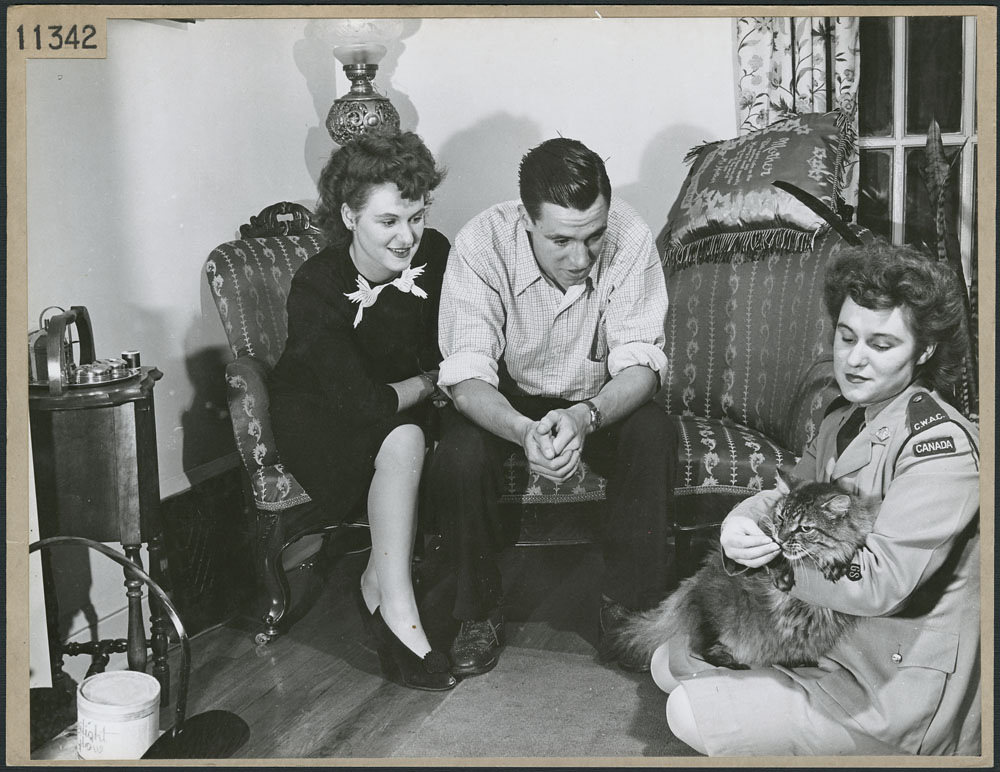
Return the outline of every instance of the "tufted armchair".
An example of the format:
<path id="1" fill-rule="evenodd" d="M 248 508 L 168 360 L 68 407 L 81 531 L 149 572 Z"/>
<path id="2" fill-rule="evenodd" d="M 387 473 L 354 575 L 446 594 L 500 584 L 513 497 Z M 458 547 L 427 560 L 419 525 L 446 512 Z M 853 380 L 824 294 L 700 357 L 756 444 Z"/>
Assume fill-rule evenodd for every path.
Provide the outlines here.
<path id="1" fill-rule="evenodd" d="M 340 526 L 329 523 L 298 482 L 283 467 L 276 448 L 270 424 L 267 378 L 283 349 L 287 336 L 286 300 L 293 273 L 323 246 L 318 231 L 310 225 L 310 211 L 298 205 L 285 202 L 267 208 L 240 229 L 241 238 L 218 246 L 210 254 L 203 268 L 235 359 L 226 366 L 229 410 L 238 449 L 249 479 L 257 515 L 258 572 L 267 595 L 268 608 L 263 617 L 264 630 L 255 637 L 258 644 L 265 644 L 279 633 L 279 626 L 289 606 L 289 589 L 281 558 L 285 549 L 306 535 L 336 531 Z"/>

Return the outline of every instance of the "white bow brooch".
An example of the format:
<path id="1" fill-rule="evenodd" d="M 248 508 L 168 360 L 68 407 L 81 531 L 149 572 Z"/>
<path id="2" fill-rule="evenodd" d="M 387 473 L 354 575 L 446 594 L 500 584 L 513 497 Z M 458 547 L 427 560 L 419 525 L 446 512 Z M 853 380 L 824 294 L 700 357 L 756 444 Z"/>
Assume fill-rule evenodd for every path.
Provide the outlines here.
<path id="1" fill-rule="evenodd" d="M 353 324 L 354 329 L 358 326 L 362 319 L 364 309 L 374 305 L 380 293 L 388 286 L 395 286 L 400 292 L 409 293 L 424 299 L 428 297 L 426 292 L 415 284 L 415 279 L 419 277 L 424 271 L 426 264 L 416 267 L 407 267 L 400 276 L 390 282 L 372 288 L 363 276 L 358 275 L 357 280 L 358 291 L 343 294 L 351 301 L 360 305 Z"/>

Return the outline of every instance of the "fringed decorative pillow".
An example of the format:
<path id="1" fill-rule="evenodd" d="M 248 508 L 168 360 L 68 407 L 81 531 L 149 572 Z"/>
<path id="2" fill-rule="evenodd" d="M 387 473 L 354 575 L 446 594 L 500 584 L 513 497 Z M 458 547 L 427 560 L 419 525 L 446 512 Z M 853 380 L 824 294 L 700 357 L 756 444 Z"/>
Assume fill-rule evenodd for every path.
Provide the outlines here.
<path id="1" fill-rule="evenodd" d="M 855 141 L 849 113 L 837 111 L 793 115 L 752 133 L 737 138 L 704 144 L 691 150 L 684 161 L 694 162 L 656 242 L 667 265 L 715 259 L 738 251 L 753 256 L 776 248 L 797 252 L 811 249 L 818 234 L 827 227 L 824 219 L 789 193 L 773 186 L 773 181 L 784 180 L 807 192 L 833 209 L 837 208 L 843 166 Z"/>

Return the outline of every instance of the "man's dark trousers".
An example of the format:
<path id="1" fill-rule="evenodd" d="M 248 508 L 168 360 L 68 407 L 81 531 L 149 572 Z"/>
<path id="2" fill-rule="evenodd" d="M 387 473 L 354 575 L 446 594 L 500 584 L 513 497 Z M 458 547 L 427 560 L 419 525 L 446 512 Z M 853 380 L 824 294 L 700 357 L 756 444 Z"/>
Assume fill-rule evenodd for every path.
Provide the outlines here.
<path id="1" fill-rule="evenodd" d="M 601 530 L 604 562 L 603 595 L 632 609 L 646 609 L 665 595 L 667 575 L 667 535 L 674 504 L 672 490 L 676 461 L 676 434 L 663 408 L 649 401 L 621 420 L 585 437 L 583 457 L 591 468 L 608 480 Z M 445 551 L 457 569 L 457 589 L 453 615 L 458 620 L 482 620 L 502 602 L 502 586 L 496 555 L 517 539 L 497 500 L 503 491 L 504 460 L 521 447 L 498 437 L 460 415 L 451 403 L 442 411 L 439 441 L 428 468 L 427 501 L 443 535 Z M 514 409 L 536 421 L 552 409 L 568 407 L 574 403 L 551 397 L 507 397 Z"/>

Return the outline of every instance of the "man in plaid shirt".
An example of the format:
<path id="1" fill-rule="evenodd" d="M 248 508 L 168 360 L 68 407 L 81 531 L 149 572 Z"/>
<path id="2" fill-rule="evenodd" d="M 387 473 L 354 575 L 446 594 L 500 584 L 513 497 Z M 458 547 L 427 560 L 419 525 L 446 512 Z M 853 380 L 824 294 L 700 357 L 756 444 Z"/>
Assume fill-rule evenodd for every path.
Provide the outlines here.
<path id="1" fill-rule="evenodd" d="M 560 484 L 571 478 L 583 460 L 609 479 L 603 535 L 604 572 L 598 634 L 601 659 L 614 659 L 612 633 L 632 612 L 653 606 L 666 589 L 666 517 L 671 506 L 676 440 L 664 411 L 650 401 L 665 376 L 664 327 L 667 303 L 665 280 L 650 230 L 630 205 L 613 196 L 602 158 L 576 140 L 557 138 L 544 142 L 523 156 L 519 173 L 520 201 L 501 202 L 473 219 L 457 234 L 445 274 L 440 304 L 439 339 L 442 356 L 438 385 L 453 401 L 443 410 L 440 440 L 429 469 L 429 499 L 439 518 L 449 555 L 457 564 L 457 593 L 453 614 L 463 624 L 450 652 L 454 674 L 474 675 L 494 668 L 503 643 L 502 586 L 495 555 L 511 542 L 499 504 L 503 460 L 520 447 L 532 472 Z M 619 661 L 624 668 L 643 669 L 639 662 Z"/>

